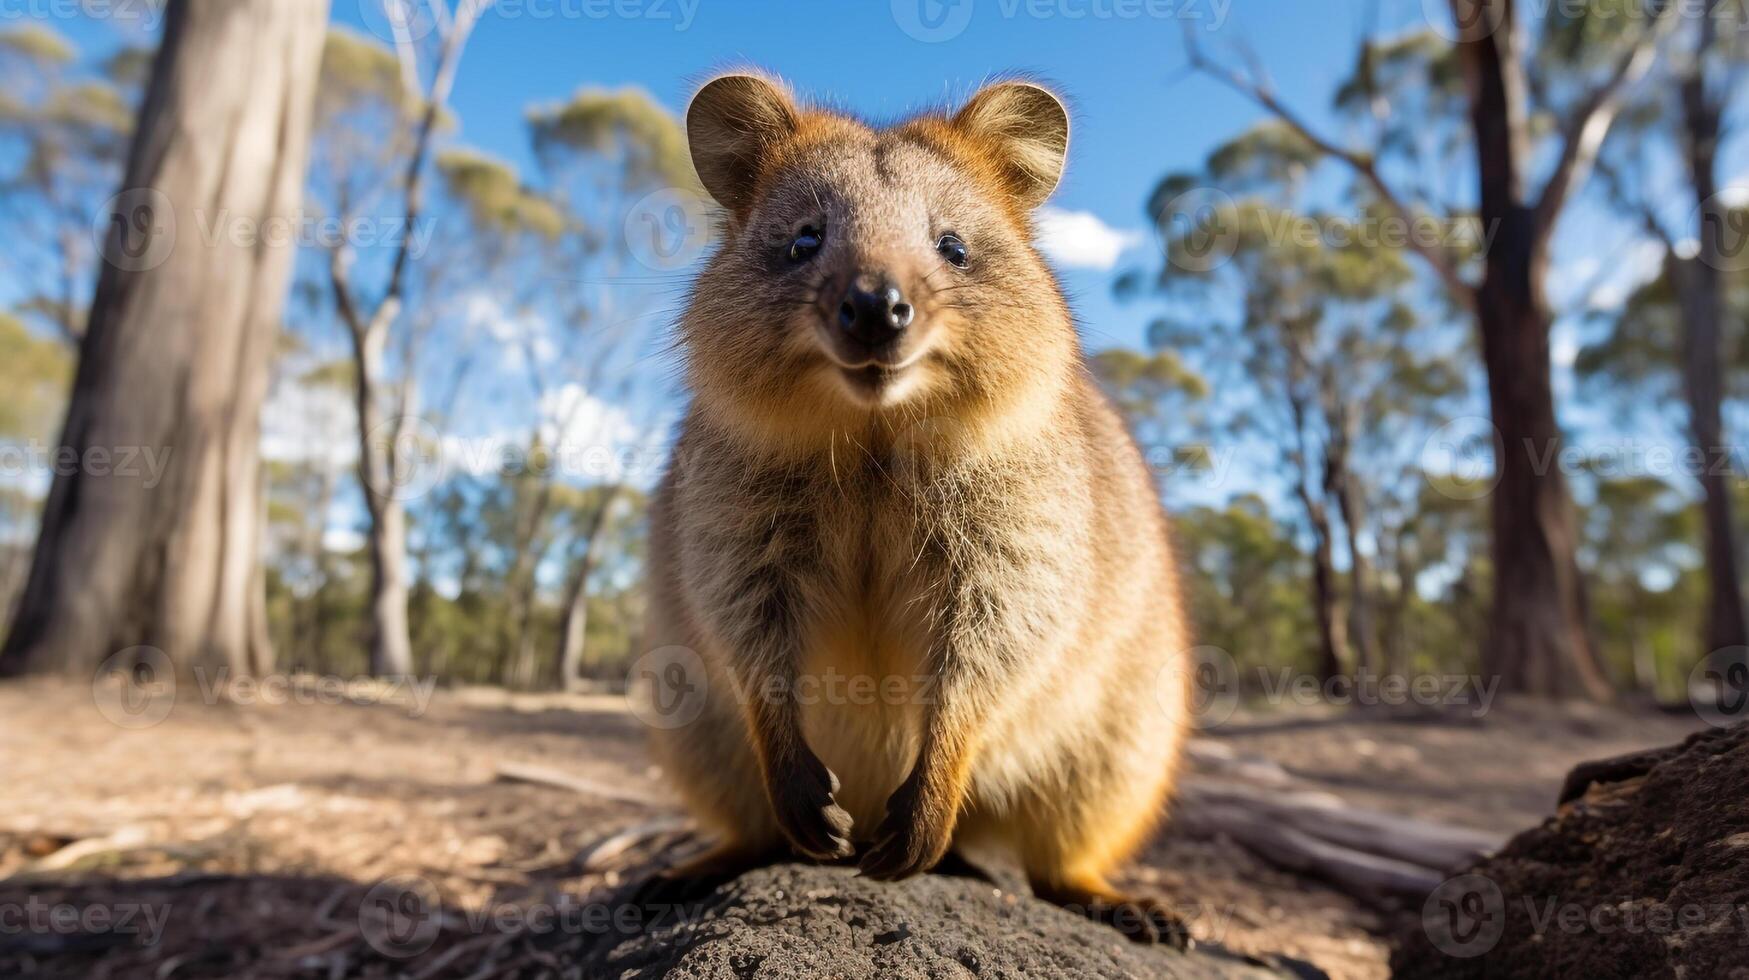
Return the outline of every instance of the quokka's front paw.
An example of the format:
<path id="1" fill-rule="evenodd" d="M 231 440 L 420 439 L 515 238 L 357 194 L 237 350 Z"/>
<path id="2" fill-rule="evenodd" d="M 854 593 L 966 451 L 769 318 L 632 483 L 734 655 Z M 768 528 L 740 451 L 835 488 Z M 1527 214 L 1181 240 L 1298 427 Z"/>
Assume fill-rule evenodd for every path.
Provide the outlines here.
<path id="1" fill-rule="evenodd" d="M 849 836 L 853 822 L 850 814 L 836 803 L 834 796 L 840 785 L 838 778 L 812 752 L 804 752 L 804 757 L 793 764 L 771 773 L 769 792 L 775 816 L 780 828 L 798 852 L 815 860 L 828 861 L 849 857 L 855 852 Z"/>
<path id="2" fill-rule="evenodd" d="M 888 800 L 885 815 L 874 836 L 874 843 L 863 855 L 859 864 L 861 874 L 879 880 L 900 880 L 927 871 L 941 861 L 952 844 L 952 808 L 936 805 L 929 805 L 920 789 L 920 780 L 914 775 L 897 789 Z"/>

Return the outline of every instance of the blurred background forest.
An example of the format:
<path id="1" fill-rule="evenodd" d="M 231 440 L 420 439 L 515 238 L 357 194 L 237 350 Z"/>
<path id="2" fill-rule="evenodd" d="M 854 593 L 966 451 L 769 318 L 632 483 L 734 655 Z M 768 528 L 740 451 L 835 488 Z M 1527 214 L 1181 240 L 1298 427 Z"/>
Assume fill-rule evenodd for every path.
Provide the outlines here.
<path id="1" fill-rule="evenodd" d="M 1085 334 L 1094 370 L 1132 423 L 1175 521 L 1200 643 L 1227 652 L 1250 689 L 1261 666 L 1333 675 L 1488 673 L 1527 693 L 1682 701 L 1695 677 L 1741 661 L 1748 644 L 1740 571 L 1749 555 L 1740 432 L 1749 431 L 1749 153 L 1740 137 L 1749 24 L 1740 3 L 1624 3 L 1480 8 L 1484 29 L 1433 11 L 1344 11 L 1347 46 L 1315 55 L 1335 84 L 1325 91 L 1280 87 L 1242 29 L 1149 22 L 1154 64 L 1135 90 L 1171 126 L 1170 105 L 1191 90 L 1236 99 L 1228 130 L 1196 133 L 1197 161 L 1133 159 L 1127 214 L 1058 209 L 1041 216 L 1041 246 L 1095 308 Z M 56 458 L 94 312 L 100 277 L 152 276 L 154 259 L 123 249 L 142 206 L 124 178 L 161 31 L 199 27 L 184 18 L 11 17 L 0 27 L 0 549 L 0 609 L 13 629 L 0 665 L 90 667 L 134 643 L 256 671 L 402 675 L 539 690 L 621 680 L 640 647 L 645 505 L 681 402 L 669 326 L 713 227 L 687 158 L 680 103 L 574 65 L 576 84 L 528 105 L 500 105 L 489 146 L 471 139 L 475 118 L 455 110 L 474 42 L 493 31 L 530 30 L 477 3 L 345 3 L 322 30 L 304 177 L 285 244 L 295 247 L 260 395 L 259 476 L 229 485 L 256 501 L 260 573 L 242 585 L 241 644 L 161 629 L 162 596 L 134 578 L 114 592 L 145 597 L 84 653 L 43 654 L 59 614 L 37 540 L 57 486 L 94 478 L 90 455 L 69 469 Z M 237 239 L 240 215 L 186 213 L 178 200 L 177 252 L 220 252 Z M 177 395 L 172 385 L 122 393 L 143 407 Z M 1112 309 L 1143 327 L 1124 337 L 1097 321 Z M 202 443 L 165 440 L 184 466 Z M 613 44 L 612 22 L 593 25 L 595 44 Z"/>

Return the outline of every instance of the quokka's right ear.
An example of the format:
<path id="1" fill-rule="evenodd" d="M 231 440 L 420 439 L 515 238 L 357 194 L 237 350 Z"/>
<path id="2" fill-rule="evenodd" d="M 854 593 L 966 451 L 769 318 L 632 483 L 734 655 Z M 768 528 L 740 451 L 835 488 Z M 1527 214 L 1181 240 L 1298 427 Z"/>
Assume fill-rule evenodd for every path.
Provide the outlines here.
<path id="1" fill-rule="evenodd" d="M 691 159 L 702 184 L 716 201 L 740 217 L 750 208 L 753 188 L 771 149 L 795 133 L 800 123 L 799 113 L 789 95 L 769 80 L 753 75 L 731 73 L 708 82 L 693 98 L 685 115 Z"/>

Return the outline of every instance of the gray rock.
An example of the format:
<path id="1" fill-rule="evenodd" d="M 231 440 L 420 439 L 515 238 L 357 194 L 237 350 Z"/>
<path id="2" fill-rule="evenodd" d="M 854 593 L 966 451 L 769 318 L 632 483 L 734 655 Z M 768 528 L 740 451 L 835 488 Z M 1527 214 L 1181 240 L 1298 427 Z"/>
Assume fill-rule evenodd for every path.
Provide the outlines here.
<path id="1" fill-rule="evenodd" d="M 1301 964 L 1263 965 L 1208 946 L 1187 951 L 1133 944 L 1109 927 L 1023 895 L 1016 895 L 974 878 L 927 875 L 894 885 L 855 877 L 852 868 L 784 864 L 753 871 L 707 892 L 667 901 L 648 896 L 649 929 L 594 945 L 582 966 L 585 976 L 634 980 L 693 978 L 700 980 L 815 980 L 863 978 L 1176 978 L 1250 980 L 1321 975 Z"/>

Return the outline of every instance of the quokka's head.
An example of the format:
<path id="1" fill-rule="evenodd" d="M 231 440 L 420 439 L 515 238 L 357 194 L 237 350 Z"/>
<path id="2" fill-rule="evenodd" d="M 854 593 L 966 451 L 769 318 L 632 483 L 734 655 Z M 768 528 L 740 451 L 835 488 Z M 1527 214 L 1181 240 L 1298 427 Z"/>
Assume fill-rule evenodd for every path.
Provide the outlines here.
<path id="1" fill-rule="evenodd" d="M 689 382 L 699 400 L 759 432 L 791 441 L 872 422 L 945 417 L 967 422 L 1048 405 L 1079 362 L 1074 329 L 1057 283 L 1032 244 L 1032 212 L 1056 187 L 1065 162 L 1069 124 L 1062 102 L 1044 88 L 1021 81 L 986 86 L 954 113 L 921 116 L 880 129 L 837 113 L 801 107 L 776 83 L 739 73 L 713 79 L 694 96 L 686 121 L 692 159 L 703 186 L 726 211 L 725 237 L 695 285 L 682 330 Z"/>

